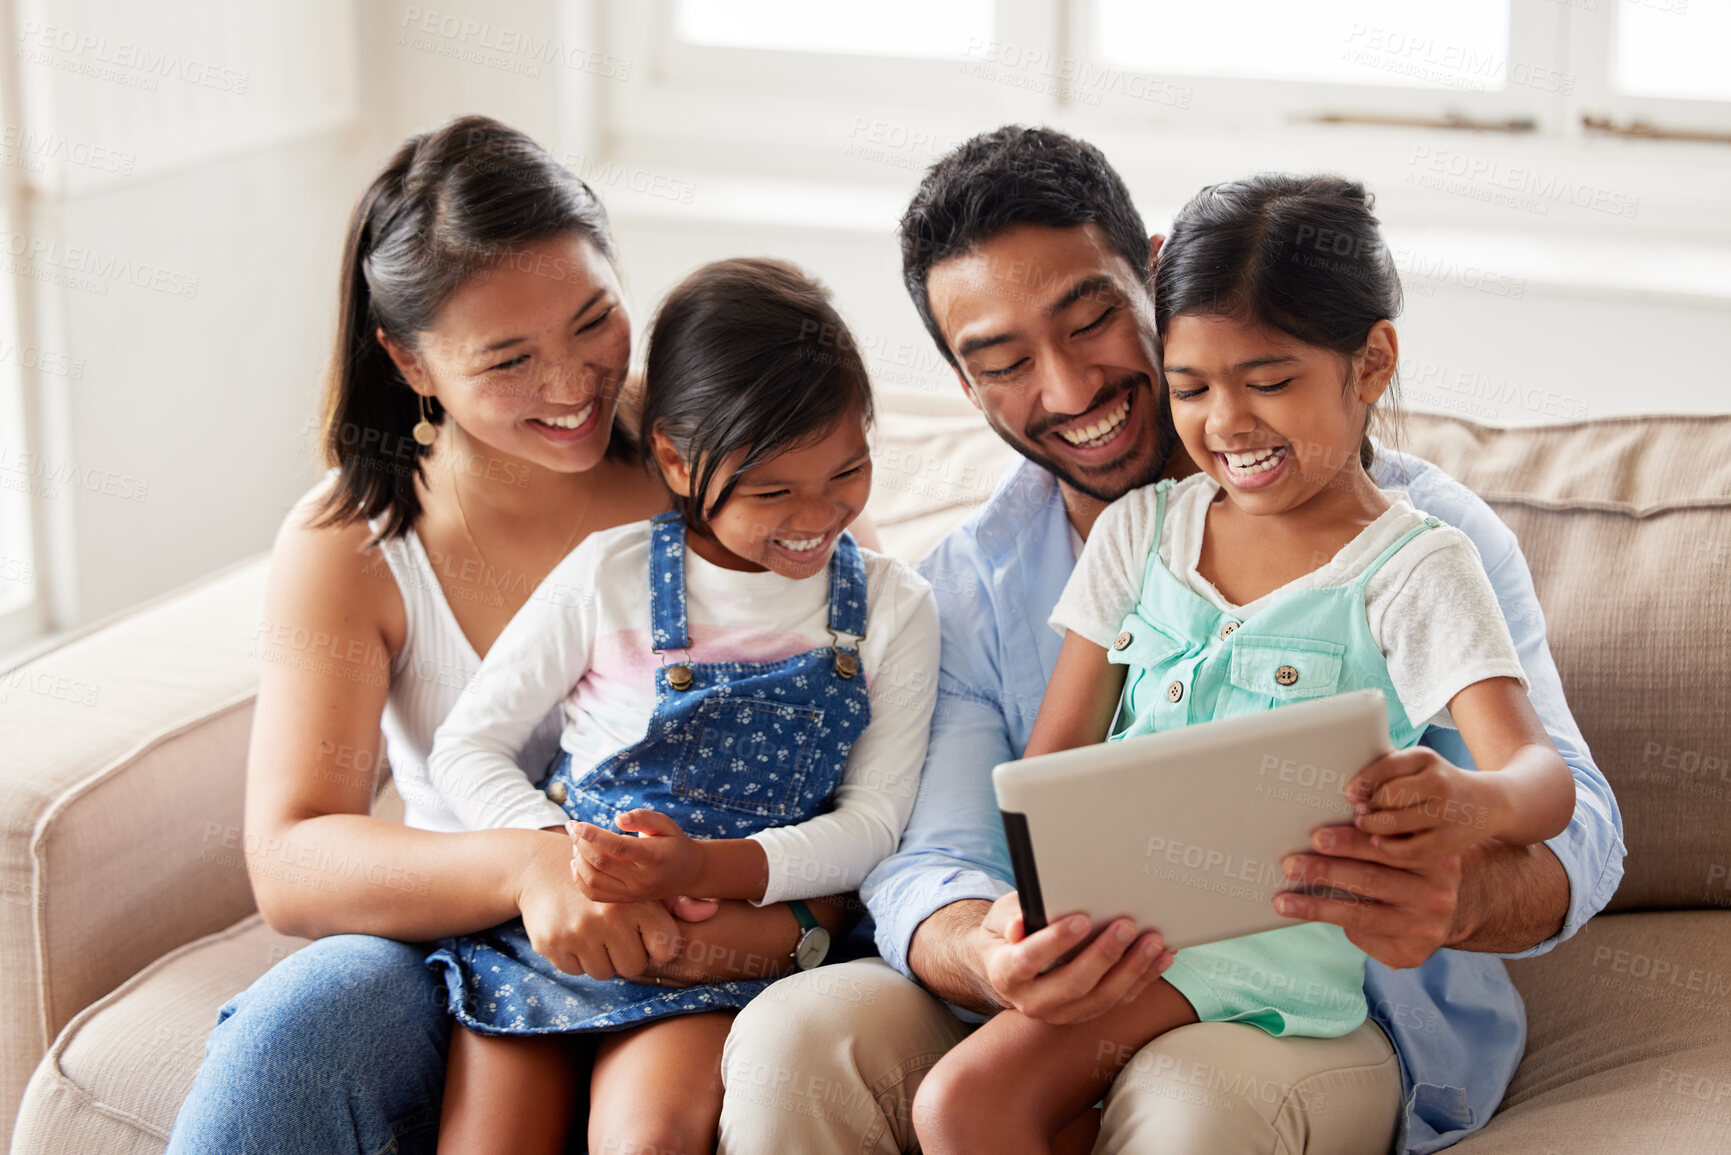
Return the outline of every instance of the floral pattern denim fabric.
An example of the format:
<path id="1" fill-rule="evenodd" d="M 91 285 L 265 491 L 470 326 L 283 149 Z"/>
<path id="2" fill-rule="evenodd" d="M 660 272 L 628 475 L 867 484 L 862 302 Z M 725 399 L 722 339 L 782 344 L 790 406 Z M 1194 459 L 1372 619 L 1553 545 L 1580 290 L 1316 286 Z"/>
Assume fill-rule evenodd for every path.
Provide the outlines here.
<path id="1" fill-rule="evenodd" d="M 685 526 L 675 513 L 654 518 L 649 567 L 652 639 L 667 665 L 656 672 L 656 707 L 644 738 L 585 772 L 561 752 L 542 785 L 573 818 L 611 829 L 618 814 L 640 807 L 664 812 L 695 838 L 740 838 L 770 827 L 799 823 L 827 810 L 853 744 L 870 724 L 869 696 L 856 645 L 866 632 L 866 579 L 858 548 L 844 532 L 830 563 L 829 627 L 837 643 L 777 662 L 689 662 L 685 592 Z M 601 980 L 562 972 L 533 950 L 520 918 L 485 932 L 442 941 L 427 962 L 446 984 L 449 1012 L 466 1026 L 483 1034 L 546 1034 L 621 1030 L 656 1018 L 741 1007 L 769 986 L 768 980 L 743 980 L 673 989 L 621 979 Z M 690 684 L 677 690 L 669 672 L 688 670 Z"/>

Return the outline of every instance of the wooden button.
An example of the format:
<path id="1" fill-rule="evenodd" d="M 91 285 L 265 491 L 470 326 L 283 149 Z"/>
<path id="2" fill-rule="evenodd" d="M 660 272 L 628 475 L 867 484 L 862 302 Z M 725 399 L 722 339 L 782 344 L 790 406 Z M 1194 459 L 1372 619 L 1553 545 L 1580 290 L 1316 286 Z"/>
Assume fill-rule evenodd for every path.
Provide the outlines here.
<path id="1" fill-rule="evenodd" d="M 1167 692 L 1170 702 L 1177 703 L 1182 700 L 1184 692 L 1183 682 L 1174 680 L 1168 687 Z"/>
<path id="2" fill-rule="evenodd" d="M 838 651 L 835 660 L 835 671 L 842 679 L 851 679 L 859 672 L 859 661 L 855 654 L 845 651 Z"/>
<path id="3" fill-rule="evenodd" d="M 1239 627 L 1239 623 L 1229 621 L 1223 627 L 1221 631 L 1221 637 L 1224 639 L 1230 637 Z"/>
<path id="4" fill-rule="evenodd" d="M 1133 640 L 1133 635 L 1128 632 L 1124 632 L 1117 636 L 1112 644 L 1112 648 L 1117 651 L 1122 651 L 1132 644 Z"/>
<path id="5" fill-rule="evenodd" d="M 1275 679 L 1280 686 L 1291 686 L 1299 680 L 1299 672 L 1293 667 L 1289 665 L 1282 665 L 1275 671 Z"/>
<path id="6" fill-rule="evenodd" d="M 676 691 L 684 691 L 690 688 L 693 682 L 693 677 L 689 667 L 682 665 L 668 667 L 666 672 L 668 685 Z"/>
<path id="7" fill-rule="evenodd" d="M 546 796 L 556 804 L 562 805 L 566 802 L 568 794 L 566 785 L 562 782 L 554 782 L 545 789 Z"/>

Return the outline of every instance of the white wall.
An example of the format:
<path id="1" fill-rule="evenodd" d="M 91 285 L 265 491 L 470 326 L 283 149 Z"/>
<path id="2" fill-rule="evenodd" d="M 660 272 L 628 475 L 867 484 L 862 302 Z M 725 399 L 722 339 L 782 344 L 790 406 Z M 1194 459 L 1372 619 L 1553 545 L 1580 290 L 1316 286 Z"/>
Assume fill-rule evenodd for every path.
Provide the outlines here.
<path id="1" fill-rule="evenodd" d="M 210 0 L 173 9 L 92 1 L 19 6 L 18 107 L 8 109 L 8 124 L 47 145 L 28 163 L 13 163 L 24 179 L 11 224 L 14 266 L 25 265 L 21 342 L 65 355 L 59 372 L 36 371 L 26 380 L 40 480 L 38 567 L 52 627 L 64 628 L 102 616 L 269 545 L 281 509 L 313 480 L 305 425 L 328 349 L 342 222 L 366 159 L 357 147 L 353 15 L 348 0 L 307 0 L 294 6 L 229 6 Z"/>

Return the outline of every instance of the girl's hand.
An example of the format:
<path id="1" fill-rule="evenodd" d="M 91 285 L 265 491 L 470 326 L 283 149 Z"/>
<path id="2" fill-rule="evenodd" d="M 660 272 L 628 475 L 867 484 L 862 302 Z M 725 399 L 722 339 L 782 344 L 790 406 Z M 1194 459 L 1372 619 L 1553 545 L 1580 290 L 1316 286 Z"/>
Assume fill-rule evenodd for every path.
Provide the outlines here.
<path id="1" fill-rule="evenodd" d="M 1357 812 L 1356 827 L 1371 836 L 1372 845 L 1393 860 L 1412 861 L 1459 854 L 1493 836 L 1501 798 L 1495 783 L 1482 774 L 1458 768 L 1429 748 L 1414 747 L 1384 756 L 1361 771 L 1345 788 Z"/>
<path id="2" fill-rule="evenodd" d="M 677 923 L 662 902 L 604 903 L 591 900 L 570 884 L 566 854 L 569 840 L 548 838 L 546 847 L 535 855 L 519 880 L 517 903 L 533 948 L 566 973 L 583 973 L 600 980 L 639 975 L 654 966 L 665 966 L 677 957 L 684 944 Z"/>
<path id="3" fill-rule="evenodd" d="M 635 832 L 638 837 L 615 834 L 588 823 L 572 822 L 567 826 L 572 842 L 571 874 L 581 891 L 594 901 L 618 903 L 663 899 L 692 894 L 699 891 L 703 864 L 703 843 L 688 837 L 670 817 L 657 811 L 638 809 L 620 816 L 616 821 L 621 831 Z"/>

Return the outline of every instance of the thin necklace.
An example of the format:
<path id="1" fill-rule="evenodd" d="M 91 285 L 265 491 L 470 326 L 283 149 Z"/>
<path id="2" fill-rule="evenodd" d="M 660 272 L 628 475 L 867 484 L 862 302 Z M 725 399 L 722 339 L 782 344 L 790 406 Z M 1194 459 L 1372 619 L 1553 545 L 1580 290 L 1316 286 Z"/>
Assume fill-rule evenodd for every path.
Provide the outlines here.
<path id="1" fill-rule="evenodd" d="M 459 511 L 460 519 L 465 535 L 483 563 L 483 584 L 496 585 L 486 579 L 494 570 L 489 559 L 478 543 L 471 530 L 461 498 L 461 485 L 457 475 L 459 471 L 454 467 L 452 471 L 453 491 Z M 570 551 L 580 529 L 594 500 L 594 494 L 592 489 L 588 494 L 588 498 L 571 531 L 561 548 L 558 558 L 563 559 Z"/>

